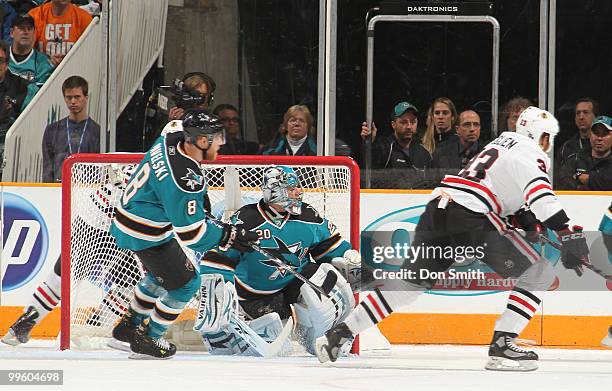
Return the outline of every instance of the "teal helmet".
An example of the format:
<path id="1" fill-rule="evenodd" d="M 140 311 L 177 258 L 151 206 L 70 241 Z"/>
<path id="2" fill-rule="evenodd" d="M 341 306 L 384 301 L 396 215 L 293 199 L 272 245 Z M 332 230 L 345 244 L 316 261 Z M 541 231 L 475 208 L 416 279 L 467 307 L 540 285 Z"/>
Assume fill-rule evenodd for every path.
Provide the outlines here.
<path id="1" fill-rule="evenodd" d="M 297 215 L 301 214 L 302 200 L 301 194 L 296 198 L 290 198 L 288 189 L 299 187 L 299 180 L 297 175 L 292 168 L 285 166 L 272 166 L 265 169 L 263 175 L 262 188 L 264 201 L 269 204 L 275 204 L 279 205 L 290 214 Z"/>

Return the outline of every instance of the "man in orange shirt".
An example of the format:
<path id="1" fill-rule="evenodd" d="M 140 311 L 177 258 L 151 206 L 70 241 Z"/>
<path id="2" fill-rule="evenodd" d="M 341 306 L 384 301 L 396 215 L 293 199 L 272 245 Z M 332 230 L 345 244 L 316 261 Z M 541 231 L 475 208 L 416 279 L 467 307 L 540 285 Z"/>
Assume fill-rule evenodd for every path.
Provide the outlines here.
<path id="1" fill-rule="evenodd" d="M 35 40 L 39 50 L 49 56 L 54 66 L 58 65 L 86 29 L 92 18 L 87 12 L 74 5 L 68 0 L 53 0 L 29 11 L 29 14 L 34 18 L 35 24 Z"/>

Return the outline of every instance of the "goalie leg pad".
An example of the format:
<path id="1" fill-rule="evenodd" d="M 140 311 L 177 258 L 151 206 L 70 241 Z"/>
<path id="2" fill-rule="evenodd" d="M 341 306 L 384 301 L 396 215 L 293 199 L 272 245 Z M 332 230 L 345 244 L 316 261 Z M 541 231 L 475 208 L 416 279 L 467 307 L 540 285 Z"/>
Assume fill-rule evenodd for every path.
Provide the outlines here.
<path id="1" fill-rule="evenodd" d="M 238 302 L 235 288 L 232 282 L 226 282 L 221 274 L 206 274 L 201 276 L 200 291 L 200 298 L 197 316 L 194 326 L 194 330 L 204 334 L 219 333 L 220 331 L 227 330 L 231 317 L 237 315 Z"/>
<path id="2" fill-rule="evenodd" d="M 332 265 L 325 263 L 320 265 L 317 271 L 310 279 L 314 284 L 321 286 L 328 278 L 329 273 L 334 273 L 336 278 L 335 284 L 331 289 L 327 298 L 314 291 L 311 287 L 305 284 L 300 289 L 300 298 L 294 307 L 297 319 L 298 338 L 309 353 L 314 354 L 314 344 L 316 339 L 321 336 L 328 330 L 345 319 L 355 305 L 354 296 L 349 284 L 345 279 Z"/>

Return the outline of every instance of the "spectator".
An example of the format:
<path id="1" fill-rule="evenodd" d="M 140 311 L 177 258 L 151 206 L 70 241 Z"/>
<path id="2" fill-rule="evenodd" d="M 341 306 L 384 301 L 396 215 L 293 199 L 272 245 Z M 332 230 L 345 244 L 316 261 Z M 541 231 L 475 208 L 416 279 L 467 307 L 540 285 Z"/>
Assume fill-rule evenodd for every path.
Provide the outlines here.
<path id="1" fill-rule="evenodd" d="M 9 129 L 21 112 L 23 108 L 27 93 L 28 83 L 24 80 L 10 72 L 8 67 L 10 52 L 10 48 L 4 41 L 0 41 L 0 158 L 3 154 L 6 135 Z"/>
<path id="2" fill-rule="evenodd" d="M 455 133 L 454 128 L 455 122 L 457 118 L 457 112 L 454 104 L 449 98 L 443 97 L 439 97 L 433 102 L 428 111 L 427 122 L 427 127 L 422 142 L 424 147 L 428 150 L 430 154 L 433 154 L 438 143 L 443 142 Z"/>
<path id="3" fill-rule="evenodd" d="M 28 104 L 52 73 L 54 68 L 47 56 L 34 49 L 34 19 L 28 14 L 22 14 L 13 19 L 12 26 L 10 33 L 13 40 L 10 51 L 9 62 L 9 70 L 14 74 L 20 77 L 28 82 L 28 93 L 24 103 L 24 108 Z"/>
<path id="4" fill-rule="evenodd" d="M 263 155 L 282 155 L 305 156 L 317 156 L 317 148 L 315 140 L 313 137 L 315 129 L 313 116 L 307 106 L 303 105 L 294 105 L 289 108 L 284 115 L 282 124 L 277 138 L 270 143 L 268 149 L 264 150 Z"/>
<path id="5" fill-rule="evenodd" d="M 202 103 L 198 105 L 194 105 L 189 107 L 180 108 L 176 106 L 169 109 L 168 116 L 168 120 L 175 120 L 182 119 L 186 109 L 196 109 L 209 110 L 214 100 L 214 92 L 216 88 L 216 84 L 213 78 L 202 72 L 192 72 L 184 75 L 182 79 L 186 92 L 193 96 L 200 97 L 202 98 Z"/>
<path id="6" fill-rule="evenodd" d="M 599 104 L 593 98 L 580 98 L 576 103 L 575 108 L 575 115 L 574 122 L 579 132 L 563 144 L 559 150 L 557 157 L 557 164 L 561 166 L 567 165 L 569 157 L 572 156 L 575 158 L 583 151 L 588 154 L 591 148 L 591 144 L 589 141 L 589 131 L 593 123 L 594 118 L 599 115 Z"/>
<path id="7" fill-rule="evenodd" d="M 242 140 L 241 125 L 241 119 L 238 111 L 232 104 L 220 104 L 213 110 L 213 114 L 219 118 L 225 127 L 226 131 L 226 142 L 220 149 L 219 153 L 225 155 L 254 155 L 258 153 L 259 149 L 259 145 L 256 143 Z"/>
<path id="8" fill-rule="evenodd" d="M 516 96 L 505 103 L 501 110 L 499 114 L 499 121 L 500 132 L 507 131 L 516 132 L 516 123 L 518 118 L 522 111 L 528 107 L 533 106 L 533 104 L 530 100 L 520 96 Z"/>
<path id="9" fill-rule="evenodd" d="M 88 102 L 88 82 L 80 76 L 69 76 L 62 85 L 62 92 L 69 111 L 68 116 L 48 125 L 45 130 L 42 143 L 43 161 L 43 182 L 61 182 L 62 164 L 66 157 L 74 153 L 98 153 L 100 149 L 100 126 L 88 116 L 87 106 Z"/>
<path id="10" fill-rule="evenodd" d="M 484 143 L 479 140 L 481 127 L 480 116 L 474 110 L 465 110 L 459 114 L 459 119 L 455 129 L 457 133 L 438 145 L 434 153 L 432 163 L 432 168 L 456 169 L 454 171 L 464 168 L 471 159 L 484 148 Z"/>
<path id="11" fill-rule="evenodd" d="M 391 126 L 393 130 L 393 134 L 386 137 L 377 137 L 377 129 L 373 122 L 371 133 L 365 121 L 362 125 L 361 136 L 364 140 L 372 133 L 372 158 L 373 168 L 392 168 L 423 169 L 429 166 L 431 161 L 431 155 L 419 142 L 417 134 L 418 118 L 418 109 L 413 105 L 407 102 L 400 102 L 394 108 L 391 114 Z"/>
<path id="12" fill-rule="evenodd" d="M 579 152 L 575 177 L 578 182 L 578 189 L 583 190 L 612 190 L 612 118 L 607 116 L 600 116 L 595 119 L 589 133 L 589 139 L 591 146 L 591 152 L 585 151 Z"/>
<path id="13" fill-rule="evenodd" d="M 60 63 L 88 26 L 92 19 L 91 15 L 68 0 L 53 0 L 42 5 L 32 9 L 29 13 L 34 19 L 35 23 L 35 40 L 38 45 L 39 50 L 49 56 L 53 65 L 56 66 Z"/>

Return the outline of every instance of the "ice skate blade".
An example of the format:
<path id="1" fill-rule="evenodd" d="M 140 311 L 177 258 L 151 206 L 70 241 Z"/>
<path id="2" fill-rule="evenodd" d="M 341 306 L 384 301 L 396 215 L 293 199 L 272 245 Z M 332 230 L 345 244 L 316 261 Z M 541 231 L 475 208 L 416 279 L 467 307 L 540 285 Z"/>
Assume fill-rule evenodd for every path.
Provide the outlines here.
<path id="1" fill-rule="evenodd" d="M 142 360 L 165 360 L 170 359 L 174 357 L 174 355 L 166 357 L 155 357 L 150 355 L 138 353 L 130 351 L 130 353 L 128 356 L 129 359 Z"/>
<path id="2" fill-rule="evenodd" d="M 315 342 L 315 349 L 316 355 L 321 364 L 331 360 L 327 350 L 327 338 L 324 336 L 317 338 Z"/>
<path id="3" fill-rule="evenodd" d="M 13 329 L 9 329 L 9 330 L 5 336 L 3 337 L 1 341 L 6 344 L 12 346 L 16 346 L 21 344 L 21 342 L 17 339 L 12 330 Z"/>
<path id="4" fill-rule="evenodd" d="M 604 337 L 601 343 L 604 346 L 612 347 L 612 337 L 609 335 L 608 335 Z"/>
<path id="5" fill-rule="evenodd" d="M 113 349 L 121 351 L 130 352 L 131 352 L 130 344 L 129 343 L 120 341 L 116 339 L 112 338 L 107 342 L 107 346 Z"/>
<path id="6" fill-rule="evenodd" d="M 538 369 L 537 360 L 514 360 L 498 357 L 490 357 L 490 358 L 486 365 L 485 364 L 485 369 L 495 371 L 506 371 L 525 372 L 534 371 Z"/>

